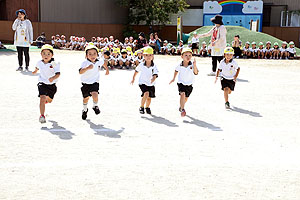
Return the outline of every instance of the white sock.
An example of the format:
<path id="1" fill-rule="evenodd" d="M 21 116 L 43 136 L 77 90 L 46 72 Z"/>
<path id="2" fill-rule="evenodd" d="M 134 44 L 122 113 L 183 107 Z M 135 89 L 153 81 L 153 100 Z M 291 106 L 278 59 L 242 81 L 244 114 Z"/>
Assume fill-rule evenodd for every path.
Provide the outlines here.
<path id="1" fill-rule="evenodd" d="M 87 105 L 89 104 L 83 104 L 83 110 L 86 111 L 87 111 Z"/>
<path id="2" fill-rule="evenodd" d="M 96 106 L 98 106 L 98 102 L 93 102 L 93 108 Z"/>

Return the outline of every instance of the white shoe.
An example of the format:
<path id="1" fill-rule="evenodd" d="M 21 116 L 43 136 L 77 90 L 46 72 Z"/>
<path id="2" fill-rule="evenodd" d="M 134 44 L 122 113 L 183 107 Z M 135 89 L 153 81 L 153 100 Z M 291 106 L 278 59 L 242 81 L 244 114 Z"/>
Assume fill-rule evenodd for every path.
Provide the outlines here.
<path id="1" fill-rule="evenodd" d="M 46 121 L 45 117 L 41 115 L 39 119 L 39 122 L 42 123 L 46 123 Z"/>
<path id="2" fill-rule="evenodd" d="M 212 72 L 207 75 L 209 76 L 215 76 L 217 74 L 214 72 Z"/>

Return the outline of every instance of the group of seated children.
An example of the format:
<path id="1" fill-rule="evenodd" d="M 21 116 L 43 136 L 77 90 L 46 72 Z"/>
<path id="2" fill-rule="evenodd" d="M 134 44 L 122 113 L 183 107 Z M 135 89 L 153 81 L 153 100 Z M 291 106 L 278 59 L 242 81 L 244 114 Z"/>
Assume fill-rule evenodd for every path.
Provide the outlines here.
<path id="1" fill-rule="evenodd" d="M 269 40 L 264 47 L 264 42 L 260 42 L 257 48 L 257 46 L 256 42 L 252 42 L 250 48 L 250 42 L 246 42 L 245 47 L 244 47 L 242 52 L 244 58 L 248 58 L 269 59 L 295 59 L 296 57 L 296 51 L 294 42 L 292 41 L 288 43 L 284 41 L 281 46 L 280 48 L 278 42 L 275 42 L 272 48 L 272 44 Z"/>

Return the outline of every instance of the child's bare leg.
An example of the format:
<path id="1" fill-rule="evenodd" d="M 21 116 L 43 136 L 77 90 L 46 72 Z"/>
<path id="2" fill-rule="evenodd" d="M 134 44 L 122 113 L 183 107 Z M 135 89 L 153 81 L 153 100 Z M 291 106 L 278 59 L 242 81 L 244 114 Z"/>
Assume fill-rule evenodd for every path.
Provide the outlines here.
<path id="1" fill-rule="evenodd" d="M 141 100 L 141 107 L 144 107 L 146 101 L 149 96 L 149 92 L 145 92 Z"/>
<path id="2" fill-rule="evenodd" d="M 40 98 L 40 114 L 43 115 L 45 114 L 45 106 L 47 98 L 46 95 L 41 95 Z"/>
<path id="3" fill-rule="evenodd" d="M 52 103 L 53 99 L 51 99 L 51 98 L 47 96 L 46 102 L 47 100 L 48 103 Z"/>
<path id="4" fill-rule="evenodd" d="M 87 104 L 89 100 L 89 97 L 87 97 L 83 99 L 83 104 Z"/>
<path id="5" fill-rule="evenodd" d="M 187 100 L 186 95 L 185 97 L 185 92 L 181 92 L 180 95 L 180 106 L 181 110 L 184 109 L 185 104 Z"/>
<path id="6" fill-rule="evenodd" d="M 225 102 L 228 102 L 229 94 L 229 90 L 231 90 L 227 87 L 225 88 L 224 89 L 224 94 Z"/>
<path id="7" fill-rule="evenodd" d="M 93 92 L 91 93 L 92 95 L 94 106 L 98 103 L 98 92 Z"/>
<path id="8" fill-rule="evenodd" d="M 149 97 L 147 97 L 146 102 L 146 108 L 149 108 L 151 103 L 151 98 Z"/>

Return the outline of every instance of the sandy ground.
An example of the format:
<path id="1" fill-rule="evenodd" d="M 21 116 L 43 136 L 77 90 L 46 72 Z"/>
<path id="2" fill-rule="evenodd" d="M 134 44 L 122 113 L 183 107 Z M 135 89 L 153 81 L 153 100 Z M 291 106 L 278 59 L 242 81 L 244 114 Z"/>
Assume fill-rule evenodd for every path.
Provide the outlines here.
<path id="1" fill-rule="evenodd" d="M 180 57 L 154 56 L 160 72 L 156 87 L 157 98 L 153 100 L 151 107 L 153 115 L 139 115 L 140 93 L 137 83 L 129 85 L 134 71 L 118 70 L 112 71 L 108 77 L 101 71 L 100 92 L 100 103 L 101 114 L 96 116 L 91 108 L 93 102 L 89 103 L 88 121 L 81 120 L 82 101 L 78 69 L 84 58 L 84 52 L 72 52 L 55 51 L 55 59 L 61 62 L 61 76 L 57 85 L 58 91 L 52 104 L 46 106 L 47 122 L 44 126 L 38 122 L 39 114 L 39 101 L 37 87 L 37 77 L 27 73 L 16 72 L 17 64 L 17 54 L 0 52 L 1 99 L 0 104 L 0 199 L 59 199 L 164 200 L 197 200 L 201 199 L 214 200 L 226 199 L 285 200 L 300 200 L 300 131 L 299 127 L 300 111 L 300 61 L 278 60 L 237 60 L 242 69 L 236 87 L 236 91 L 229 97 L 234 110 L 226 111 L 224 107 L 223 93 L 220 89 L 220 82 L 214 85 L 214 78 L 206 75 L 210 70 L 211 59 L 207 58 L 196 58 L 200 73 L 196 78 L 193 92 L 186 106 L 187 116 L 182 118 L 178 112 L 179 98 L 176 84 L 169 85 L 175 66 L 180 62 Z M 31 71 L 40 57 L 39 52 L 31 52 Z"/>

